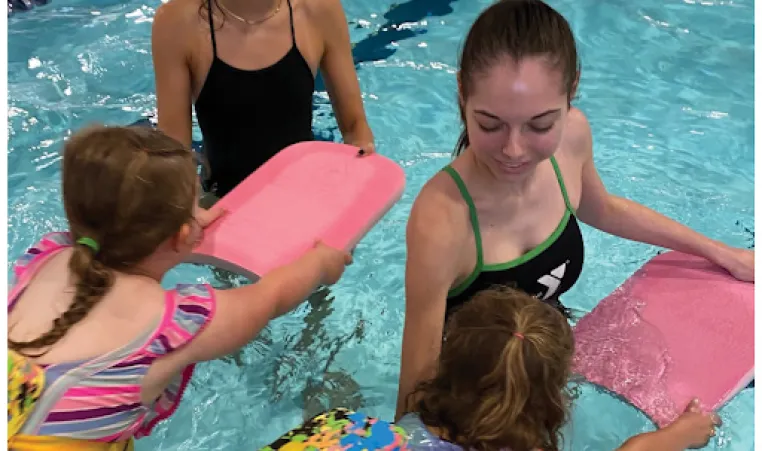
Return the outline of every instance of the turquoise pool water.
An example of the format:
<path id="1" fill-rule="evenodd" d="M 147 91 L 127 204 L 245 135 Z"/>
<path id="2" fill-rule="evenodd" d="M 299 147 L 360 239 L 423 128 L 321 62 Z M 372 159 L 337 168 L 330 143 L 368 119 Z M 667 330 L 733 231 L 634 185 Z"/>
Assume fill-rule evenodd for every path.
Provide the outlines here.
<path id="1" fill-rule="evenodd" d="M 262 445 L 299 422 L 304 408 L 313 412 L 323 404 L 359 406 L 371 414 L 391 418 L 395 404 L 403 314 L 404 225 L 412 200 L 424 182 L 447 162 L 459 132 L 454 75 L 459 47 L 469 25 L 489 0 L 413 0 L 404 2 L 345 0 L 367 112 L 381 151 L 405 167 L 409 181 L 404 197 L 356 249 L 355 263 L 330 293 L 333 302 L 308 304 L 274 323 L 237 358 L 200 365 L 189 392 L 176 415 L 150 438 L 138 442 L 138 450 L 247 450 Z M 584 67 L 578 106 L 587 113 L 593 126 L 597 167 L 611 192 L 635 199 L 701 231 L 736 246 L 753 246 L 753 1 L 641 0 L 637 2 L 602 2 L 598 0 L 553 0 L 552 4 L 565 14 L 577 32 Z M 64 136 L 91 120 L 126 125 L 153 111 L 155 103 L 150 54 L 150 25 L 159 0 L 53 0 L 52 4 L 9 19 L 9 260 L 17 256 L 43 232 L 66 227 L 60 197 L 60 148 Z M 566 429 L 566 450 L 611 450 L 629 436 L 652 428 L 647 419 L 632 407 L 584 385 L 576 404 L 572 424 Z M 587 312 L 657 251 L 584 228 L 588 251 L 582 279 L 565 300 L 571 307 Z M 707 449 L 753 450 L 753 389 L 746 389 L 721 411 L 725 426 Z M 337 130 L 325 92 L 316 93 L 315 127 L 320 136 L 330 139 Z M 180 267 L 166 281 L 214 281 L 210 272 L 203 268 Z"/>

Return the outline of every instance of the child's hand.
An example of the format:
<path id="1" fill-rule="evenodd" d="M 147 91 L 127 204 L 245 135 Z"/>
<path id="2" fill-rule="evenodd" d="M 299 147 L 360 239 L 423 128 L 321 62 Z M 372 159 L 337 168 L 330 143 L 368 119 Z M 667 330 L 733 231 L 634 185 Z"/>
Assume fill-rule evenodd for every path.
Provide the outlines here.
<path id="1" fill-rule="evenodd" d="M 339 280 L 345 269 L 346 265 L 352 264 L 352 256 L 348 253 L 328 246 L 318 240 L 313 248 L 313 252 L 317 253 L 322 263 L 323 272 L 322 284 L 327 285 L 333 285 Z"/>
<path id="2" fill-rule="evenodd" d="M 722 424 L 720 419 L 714 412 L 701 412 L 698 399 L 694 399 L 687 407 L 682 415 L 670 425 L 664 429 L 679 438 L 688 448 L 700 448 L 706 446 L 710 438 L 715 435 L 715 427 Z"/>
<path id="3" fill-rule="evenodd" d="M 195 217 L 201 227 L 205 229 L 221 217 L 227 213 L 227 211 L 220 207 L 213 207 L 210 209 L 205 209 L 197 206 Z"/>

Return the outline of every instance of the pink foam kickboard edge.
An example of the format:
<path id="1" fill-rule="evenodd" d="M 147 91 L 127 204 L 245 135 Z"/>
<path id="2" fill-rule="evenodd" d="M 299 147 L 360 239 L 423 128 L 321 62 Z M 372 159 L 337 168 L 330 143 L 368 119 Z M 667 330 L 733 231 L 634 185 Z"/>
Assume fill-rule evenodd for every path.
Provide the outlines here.
<path id="1" fill-rule="evenodd" d="M 669 424 L 680 415 L 692 397 L 698 397 L 707 411 L 719 409 L 754 379 L 754 284 L 738 281 L 725 271 L 704 259 L 676 252 L 667 252 L 652 259 L 578 322 L 574 329 L 576 349 L 574 368 L 576 373 L 633 404 L 660 426 Z"/>
<path id="2" fill-rule="evenodd" d="M 207 264 L 243 275 L 254 281 L 276 267 L 292 262 L 309 249 L 318 239 L 335 248 L 351 251 L 401 197 L 405 187 L 405 173 L 399 165 L 381 154 L 358 156 L 358 148 L 350 145 L 315 141 L 298 143 L 282 150 L 218 202 L 218 206 L 226 209 L 228 213 L 205 230 L 204 240 L 187 262 Z"/>

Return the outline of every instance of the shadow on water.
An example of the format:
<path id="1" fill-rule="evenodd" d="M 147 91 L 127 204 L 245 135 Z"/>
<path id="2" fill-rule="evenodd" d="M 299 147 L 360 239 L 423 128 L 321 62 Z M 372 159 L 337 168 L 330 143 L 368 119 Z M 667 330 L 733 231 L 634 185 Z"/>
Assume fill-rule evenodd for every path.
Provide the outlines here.
<path id="1" fill-rule="evenodd" d="M 376 30 L 353 45 L 352 52 L 356 70 L 361 63 L 386 60 L 398 50 L 391 44 L 427 33 L 425 28 L 412 29 L 403 25 L 418 22 L 428 17 L 442 17 L 453 12 L 451 4 L 458 0 L 410 0 L 410 1 L 393 5 L 383 16 L 386 21 Z M 326 141 L 338 141 L 339 130 L 335 126 L 328 129 L 318 129 L 314 131 L 316 139 Z M 326 91 L 325 84 L 319 70 L 316 79 L 316 91 Z M 327 103 L 324 99 L 316 97 L 313 111 L 317 109 L 319 105 Z M 363 27 L 355 21 L 349 21 L 350 26 L 354 25 L 358 29 Z M 333 117 L 332 109 L 329 114 Z"/>
<path id="2" fill-rule="evenodd" d="M 8 0 L 8 7 L 7 16 L 9 17 L 13 15 L 14 13 L 19 12 L 29 11 L 38 6 L 42 6 L 48 4 L 50 0 Z"/>
<path id="3" fill-rule="evenodd" d="M 307 356 L 313 360 L 320 355 L 320 377 L 307 380 L 301 395 L 301 402 L 304 410 L 303 414 L 305 419 L 331 407 L 340 406 L 357 410 L 365 404 L 359 385 L 350 375 L 340 369 L 330 369 L 336 356 L 345 344 L 353 340 L 362 340 L 364 333 L 364 325 L 361 319 L 351 333 L 333 338 L 327 332 L 323 322 L 333 311 L 332 303 L 333 297 L 329 289 L 324 287 L 313 293 L 307 301 L 311 308 L 304 318 L 305 328 L 286 347 L 292 355 Z M 427 33 L 424 28 L 412 29 L 403 25 L 418 22 L 428 17 L 444 16 L 453 12 L 451 6 L 456 0 L 413 0 L 394 5 L 383 16 L 386 21 L 375 31 L 353 45 L 353 57 L 356 67 L 363 63 L 387 59 L 396 52 L 393 43 Z M 272 377 L 266 383 L 270 386 L 272 402 L 288 396 L 290 382 L 300 375 L 299 368 L 284 361 L 278 363 Z M 323 141 L 337 141 L 340 134 L 337 126 L 327 128 L 314 128 L 315 139 Z M 156 126 L 155 116 L 148 116 L 136 121 L 133 125 Z M 318 113 L 319 107 L 327 101 L 315 95 L 312 113 Z M 268 334 L 265 329 L 254 345 L 267 345 Z M 319 73 L 316 82 L 316 91 L 325 91 L 325 85 Z M 197 152 L 203 154 L 202 142 L 194 140 L 193 149 Z M 232 357 L 240 365 L 245 365 L 238 355 Z M 350 26 L 362 27 L 350 22 Z M 329 114 L 333 117 L 332 109 Z"/>
<path id="4" fill-rule="evenodd" d="M 378 30 L 353 45 L 353 53 L 355 66 L 365 62 L 384 60 L 393 55 L 397 51 L 390 44 L 427 33 L 425 29 L 413 29 L 402 26 L 405 24 L 418 22 L 428 17 L 439 17 L 451 14 L 453 10 L 450 5 L 458 0 L 412 0 L 407 2 L 393 5 L 383 16 L 386 22 L 379 26 Z M 355 28 L 362 28 L 359 24 Z M 320 85 L 320 90 L 325 89 Z"/>

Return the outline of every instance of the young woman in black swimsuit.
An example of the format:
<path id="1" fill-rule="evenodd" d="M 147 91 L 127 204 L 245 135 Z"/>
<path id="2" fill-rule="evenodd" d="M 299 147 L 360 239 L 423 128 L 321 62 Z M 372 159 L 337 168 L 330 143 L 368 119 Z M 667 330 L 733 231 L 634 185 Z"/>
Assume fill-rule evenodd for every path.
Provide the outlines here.
<path id="1" fill-rule="evenodd" d="M 283 148 L 295 143 L 314 139 L 312 129 L 313 94 L 315 86 L 315 75 L 320 69 L 345 143 L 361 147 L 366 155 L 375 152 L 374 139 L 366 118 L 352 55 L 348 27 L 340 0 L 171 0 L 159 8 L 154 19 L 152 34 L 152 49 L 155 73 L 159 128 L 190 148 L 192 132 L 192 107 L 194 107 L 203 139 L 203 152 L 208 164 L 203 182 L 205 194 L 201 206 L 207 209 Z M 313 354 L 315 350 L 329 354 L 319 322 L 330 310 L 330 293 L 323 287 L 308 299 L 313 309 L 304 320 L 308 325 L 293 350 Z M 211 208 L 200 213 L 200 220 L 210 224 L 219 212 Z M 216 278 L 223 283 L 230 283 L 231 275 L 215 269 Z M 283 387 L 283 381 L 274 381 L 274 387 Z"/>
<path id="2" fill-rule="evenodd" d="M 560 14 L 540 0 L 501 0 L 483 12 L 473 25 L 464 45 L 458 76 L 460 110 L 465 127 L 456 151 L 457 159 L 425 184 L 412 207 L 407 230 L 406 309 L 397 413 L 398 417 L 406 411 L 404 402 L 418 380 L 428 378 L 439 353 L 445 319 L 476 292 L 495 285 L 511 285 L 565 311 L 558 298 L 573 286 L 582 271 L 584 248 L 578 220 L 613 235 L 705 257 L 723 267 L 740 280 L 753 281 L 754 251 L 732 248 L 708 238 L 637 203 L 609 194 L 599 177 L 593 160 L 591 131 L 584 113 L 570 105 L 580 79 L 575 41 L 568 23 Z"/>
<path id="3" fill-rule="evenodd" d="M 292 144 L 313 139 L 312 112 L 315 75 L 319 69 L 324 77 L 344 141 L 362 148 L 368 153 L 374 152 L 374 139 L 367 122 L 352 56 L 348 28 L 340 0 L 171 0 L 157 10 L 152 30 L 152 50 L 155 71 L 159 129 L 190 147 L 191 141 L 191 107 L 193 102 L 202 134 L 204 155 L 208 160 L 210 173 L 204 185 L 217 197 L 222 197 L 276 153 Z"/>

